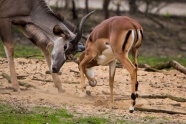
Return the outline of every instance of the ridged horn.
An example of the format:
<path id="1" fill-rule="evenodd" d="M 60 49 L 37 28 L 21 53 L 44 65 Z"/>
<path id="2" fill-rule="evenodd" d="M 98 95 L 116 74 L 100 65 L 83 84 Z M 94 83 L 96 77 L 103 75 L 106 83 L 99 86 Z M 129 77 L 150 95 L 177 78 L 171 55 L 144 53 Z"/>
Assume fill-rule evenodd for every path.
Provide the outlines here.
<path id="1" fill-rule="evenodd" d="M 84 22 L 88 19 L 90 15 L 91 15 L 96 11 L 93 11 L 89 13 L 82 18 L 78 27 L 78 32 L 74 40 L 72 42 L 71 40 L 71 44 L 74 46 L 77 46 L 79 41 L 81 40 L 82 36 L 82 29 Z"/>

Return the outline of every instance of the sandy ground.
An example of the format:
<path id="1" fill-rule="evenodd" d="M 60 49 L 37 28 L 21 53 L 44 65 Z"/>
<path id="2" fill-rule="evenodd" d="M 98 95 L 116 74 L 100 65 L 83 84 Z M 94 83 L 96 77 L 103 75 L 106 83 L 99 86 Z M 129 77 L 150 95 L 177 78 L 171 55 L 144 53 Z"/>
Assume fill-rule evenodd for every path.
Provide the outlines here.
<path id="1" fill-rule="evenodd" d="M 25 78 L 18 81 L 29 83 L 37 88 L 29 87 L 21 87 L 21 91 L 20 93 L 12 91 L 11 86 L 6 79 L 0 76 L 0 100 L 5 101 L 12 104 L 18 105 L 24 107 L 29 107 L 38 105 L 47 106 L 67 108 L 69 111 L 81 113 L 81 116 L 94 116 L 107 117 L 113 119 L 124 119 L 133 120 L 137 119 L 136 122 L 140 122 L 142 123 L 148 121 L 145 119 L 139 119 L 146 117 L 156 117 L 162 119 L 155 119 L 158 121 L 167 121 L 171 123 L 186 123 L 186 115 L 180 114 L 168 114 L 162 113 L 144 112 L 136 111 L 132 114 L 128 113 L 128 109 L 130 105 L 130 78 L 128 72 L 123 68 L 117 68 L 116 72 L 114 88 L 114 96 L 115 100 L 113 105 L 110 104 L 109 99 L 110 92 L 108 82 L 108 66 L 103 66 L 95 67 L 95 75 L 98 82 L 97 86 L 93 88 L 87 85 L 87 91 L 90 91 L 91 95 L 89 96 L 82 92 L 80 86 L 80 75 L 76 73 L 69 70 L 73 70 L 78 72 L 78 67 L 76 63 L 70 62 L 66 62 L 61 69 L 62 74 L 59 76 L 62 81 L 62 85 L 66 92 L 64 93 L 58 93 L 56 88 L 54 87 L 51 76 L 45 73 L 48 69 L 45 60 L 21 59 L 15 59 L 16 69 L 18 76 L 25 76 Z M 139 90 L 139 96 L 150 95 L 171 95 L 177 97 L 186 98 L 186 75 L 183 74 L 175 70 L 170 70 L 168 71 L 164 70 L 160 73 L 156 72 L 147 72 L 140 68 L 138 72 Z M 154 98 L 156 99 L 142 98 L 138 98 L 136 106 L 144 108 L 158 109 L 172 111 L 181 112 L 186 113 L 186 102 L 177 102 L 172 100 L 168 98 L 162 99 Z M 0 74 L 5 73 L 9 74 L 8 64 L 6 59 L 0 57 Z M 156 121 L 152 121 L 152 123 L 156 123 Z M 43 81 L 33 80 L 38 79 Z"/>

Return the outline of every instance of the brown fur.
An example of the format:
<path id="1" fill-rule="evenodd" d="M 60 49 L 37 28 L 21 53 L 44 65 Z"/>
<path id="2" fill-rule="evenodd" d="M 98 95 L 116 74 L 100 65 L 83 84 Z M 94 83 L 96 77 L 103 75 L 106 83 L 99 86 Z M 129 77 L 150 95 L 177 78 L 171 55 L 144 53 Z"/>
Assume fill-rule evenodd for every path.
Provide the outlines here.
<path id="1" fill-rule="evenodd" d="M 116 59 L 121 62 L 122 65 L 127 69 L 131 76 L 131 96 L 132 104 L 131 102 L 132 107 L 134 106 L 135 102 L 136 94 L 134 94 L 137 89 L 135 88 L 137 84 L 137 67 L 138 69 L 137 57 L 138 49 L 141 44 L 143 34 L 143 30 L 141 25 L 139 23 L 132 19 L 128 17 L 124 16 L 115 16 L 103 21 L 103 22 L 96 26 L 92 32 L 91 32 L 89 37 L 86 42 L 86 48 L 84 52 L 80 55 L 79 60 L 79 67 L 81 76 L 81 80 L 82 90 L 84 91 L 85 86 L 85 82 L 84 75 L 85 74 L 90 82 L 96 82 L 94 78 L 90 77 L 89 76 L 86 71 L 86 69 L 95 66 L 99 66 L 98 62 L 99 56 L 103 54 L 104 50 L 106 50 L 108 46 L 108 44 L 111 48 Z M 113 86 L 115 70 L 115 61 L 113 60 L 108 63 L 109 67 L 110 65 L 109 74 L 109 82 L 111 94 L 111 101 L 113 101 Z M 130 61 L 128 57 L 128 53 L 132 48 L 132 55 L 134 60 L 133 65 Z M 128 31 L 133 31 L 129 33 L 127 37 L 127 33 Z M 134 39 L 132 36 L 134 33 Z M 92 84 L 93 85 L 97 83 Z"/>

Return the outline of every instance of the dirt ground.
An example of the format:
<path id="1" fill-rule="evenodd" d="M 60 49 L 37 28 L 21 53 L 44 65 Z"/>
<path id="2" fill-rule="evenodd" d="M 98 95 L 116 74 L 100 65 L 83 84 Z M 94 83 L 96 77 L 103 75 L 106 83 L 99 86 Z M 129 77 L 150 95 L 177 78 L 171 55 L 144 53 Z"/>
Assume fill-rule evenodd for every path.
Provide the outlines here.
<path id="1" fill-rule="evenodd" d="M 19 79 L 19 81 L 28 83 L 35 87 L 25 87 L 21 86 L 21 91 L 20 93 L 12 91 L 11 86 L 6 79 L 0 76 L 0 100 L 5 101 L 14 105 L 28 108 L 36 105 L 67 108 L 71 112 L 75 112 L 82 113 L 76 116 L 96 116 L 109 118 L 113 119 L 122 119 L 131 120 L 137 123 L 158 123 L 162 122 L 178 124 L 186 123 L 186 115 L 182 114 L 172 114 L 149 112 L 142 112 L 137 110 L 132 114 L 127 111 L 130 105 L 130 78 L 128 72 L 123 68 L 117 68 L 116 72 L 114 88 L 114 96 L 115 100 L 113 106 L 109 101 L 109 96 L 110 94 L 108 82 L 108 66 L 103 66 L 95 67 L 95 76 L 98 82 L 97 86 L 93 88 L 87 85 L 87 91 L 90 91 L 89 96 L 82 92 L 80 86 L 80 74 L 70 71 L 72 70 L 78 72 L 78 67 L 76 63 L 70 62 L 66 62 L 61 69 L 62 74 L 59 75 L 62 82 L 62 86 L 67 91 L 64 93 L 58 93 L 56 88 L 54 87 L 51 76 L 45 72 L 48 70 L 45 60 L 41 60 L 25 59 L 21 58 L 19 59 L 15 59 L 16 66 L 16 70 L 19 77 L 25 77 L 25 79 Z M 176 97 L 186 98 L 186 75 L 183 74 L 175 70 L 164 70 L 161 72 L 147 72 L 141 67 L 138 72 L 139 90 L 139 96 L 154 95 L 162 95 L 160 96 L 170 95 Z M 186 113 L 186 102 L 177 102 L 168 98 L 161 99 L 159 98 L 138 98 L 136 107 L 145 108 L 163 110 L 179 112 Z M 5 73 L 9 74 L 9 71 L 7 61 L 5 58 L 0 58 L 0 74 Z"/>

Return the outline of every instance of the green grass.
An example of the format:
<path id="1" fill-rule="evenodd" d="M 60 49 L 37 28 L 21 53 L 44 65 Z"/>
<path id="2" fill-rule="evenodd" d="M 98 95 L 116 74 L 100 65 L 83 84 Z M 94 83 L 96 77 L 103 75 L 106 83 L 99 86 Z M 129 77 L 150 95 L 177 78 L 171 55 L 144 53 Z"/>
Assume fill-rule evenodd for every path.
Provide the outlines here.
<path id="1" fill-rule="evenodd" d="M 73 117 L 75 116 L 71 114 L 65 109 L 56 109 L 48 107 L 40 107 L 38 106 L 28 110 L 23 108 L 15 107 L 17 108 L 8 105 L 2 104 L 0 104 L 0 123 L 3 124 L 42 124 L 46 123 L 53 124 L 102 124 L 107 122 L 111 122 L 108 119 L 96 117 Z"/>
<path id="2" fill-rule="evenodd" d="M 186 67 L 186 58 L 171 57 L 160 57 L 150 56 L 152 57 L 139 56 L 138 59 L 138 63 L 141 64 L 147 64 L 151 66 L 155 65 L 155 64 L 168 62 L 172 60 L 174 60 L 178 62 L 184 66 Z"/>
<path id="3" fill-rule="evenodd" d="M 161 57 L 153 56 L 149 57 L 143 56 L 139 56 L 138 59 L 138 63 L 141 64 L 147 64 L 151 66 L 155 65 L 156 64 L 161 63 L 168 62 L 172 60 L 175 60 L 180 63 L 184 66 L 186 67 L 186 58 L 172 57 Z M 42 55 L 41 51 L 35 46 L 33 45 L 24 45 L 16 43 L 15 44 L 15 54 L 14 52 L 15 56 L 13 57 L 18 58 L 30 56 L 35 55 L 43 56 Z M 1 41 L 0 44 L 0 57 L 6 57 L 2 43 Z M 78 53 L 74 56 L 77 57 L 82 53 Z M 32 58 L 38 58 L 38 56 L 34 57 Z M 130 57 L 131 59 L 131 56 Z"/>
<path id="4" fill-rule="evenodd" d="M 41 53 L 40 49 L 33 45 L 25 45 L 18 43 L 13 44 L 15 45 L 14 50 L 14 57 L 17 58 L 25 57 L 35 55 L 42 55 L 42 51 Z M 5 51 L 3 45 L 1 41 L 0 42 L 0 57 L 6 57 Z"/>
<path id="5" fill-rule="evenodd" d="M 37 106 L 30 108 L 25 108 L 21 106 L 12 106 L 8 104 L 5 104 L 2 100 L 0 103 L 0 124 L 136 124 L 137 122 L 140 124 L 151 124 L 153 121 L 158 123 L 159 124 L 167 123 L 171 121 L 172 120 L 162 118 L 160 121 L 159 118 L 154 116 L 146 116 L 142 118 L 136 118 L 132 116 L 130 117 L 135 119 L 133 120 L 120 119 L 122 118 L 120 116 L 118 120 L 117 117 L 105 118 L 97 115 L 93 116 L 88 116 L 84 117 L 80 116 L 83 115 L 82 113 L 72 112 L 71 113 L 67 110 L 63 108 L 55 108 L 49 107 Z"/>

